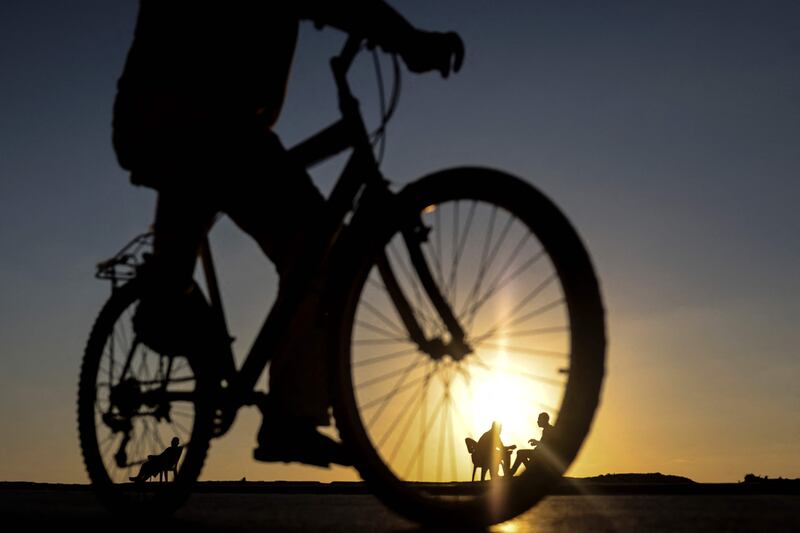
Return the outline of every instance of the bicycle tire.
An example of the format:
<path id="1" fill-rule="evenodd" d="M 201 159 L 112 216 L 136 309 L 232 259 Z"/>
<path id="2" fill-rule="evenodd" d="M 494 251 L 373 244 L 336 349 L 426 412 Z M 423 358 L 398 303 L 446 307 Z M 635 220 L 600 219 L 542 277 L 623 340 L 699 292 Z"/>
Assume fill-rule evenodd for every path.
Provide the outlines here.
<path id="1" fill-rule="evenodd" d="M 205 367 L 187 359 L 169 366 L 175 377 L 170 383 L 195 383 L 191 392 L 193 409 L 192 427 L 187 430 L 183 424 L 188 424 L 183 415 L 178 422 L 177 401 L 170 406 L 170 433 L 162 431 L 163 418 L 143 417 L 139 425 L 141 438 L 130 446 L 133 456 L 126 460 L 143 462 L 148 455 L 161 453 L 172 436 L 182 435 L 184 447 L 177 474 L 171 483 L 129 483 L 128 475 L 135 473 L 134 466 L 116 468 L 112 461 L 117 455 L 107 457 L 108 451 L 115 449 L 115 442 L 120 441 L 120 449 L 128 453 L 129 446 L 107 425 L 102 416 L 100 403 L 108 403 L 108 411 L 112 411 L 110 399 L 112 392 L 114 349 L 115 344 L 134 343 L 133 337 L 124 337 L 122 332 L 132 331 L 130 323 L 133 308 L 140 297 L 140 283 L 135 279 L 114 290 L 102 308 L 92 328 L 82 360 L 78 389 L 77 416 L 79 439 L 85 467 L 96 496 L 105 507 L 129 520 L 143 520 L 170 514 L 183 504 L 188 497 L 203 467 L 211 439 L 212 413 L 210 388 L 213 381 Z M 140 373 L 146 360 L 161 356 L 141 345 L 131 350 L 141 358 Z M 109 372 L 108 384 L 100 381 L 100 370 Z M 107 430 L 110 434 L 101 445 L 99 430 Z M 108 388 L 108 400 L 101 399 L 98 390 Z M 128 433 L 136 432 L 136 421 L 132 415 L 132 428 Z M 141 381 L 136 390 L 145 386 Z M 155 371 L 148 368 L 147 375 Z"/>
<path id="2" fill-rule="evenodd" d="M 367 233 L 375 237 L 359 242 L 360 256 L 351 267 L 351 280 L 342 304 L 342 317 L 332 366 L 334 383 L 334 415 L 342 439 L 352 452 L 357 469 L 378 497 L 394 511 L 417 522 L 442 526 L 481 527 L 507 520 L 529 509 L 551 490 L 574 459 L 589 430 L 599 399 L 604 372 L 606 339 L 604 311 L 598 282 L 588 254 L 575 230 L 553 202 L 527 182 L 500 171 L 484 168 L 464 167 L 440 171 L 417 180 L 398 194 L 400 216 L 397 220 L 365 221 L 374 227 Z M 424 482 L 428 473 L 424 467 L 417 467 L 419 452 L 428 449 L 429 420 L 436 423 L 437 414 L 419 417 L 419 428 L 425 427 L 418 449 L 408 454 L 421 474 L 401 476 L 398 467 L 388 459 L 388 445 L 383 449 L 365 416 L 367 403 L 362 400 L 355 384 L 356 365 L 379 360 L 380 356 L 356 361 L 355 334 L 362 311 L 368 304 L 365 288 L 376 283 L 369 275 L 376 269 L 376 258 L 389 250 L 402 228 L 399 219 L 420 215 L 453 201 L 457 221 L 459 201 L 466 201 L 467 205 L 486 204 L 489 213 L 504 211 L 537 239 L 550 261 L 561 288 L 568 325 L 569 358 L 568 375 L 549 447 L 554 460 L 534 464 L 528 472 L 503 484 L 468 486 L 457 480 L 439 485 Z M 395 410 L 403 416 L 386 425 L 385 432 L 392 432 L 403 423 L 398 440 L 414 429 L 412 402 Z M 449 448 L 448 431 L 443 418 L 441 424 L 440 463 Z M 445 491 L 473 490 L 472 496 L 438 495 L 440 485 Z M 375 321 L 388 330 L 388 326 L 377 319 L 391 319 L 390 313 L 381 311 Z M 458 230 L 450 254 L 458 256 Z M 424 368 L 436 368 L 447 363 L 446 357 L 443 363 L 428 362 Z M 450 442 L 459 443 L 450 420 Z M 432 382 L 430 371 L 426 369 L 425 388 Z M 398 368 L 386 373 L 394 379 L 402 370 Z M 409 398 L 419 398 L 429 393 L 427 388 Z M 375 426 L 381 423 L 382 415 L 372 416 Z M 452 450 L 453 463 L 464 460 Z M 453 289 L 453 308 L 459 294 Z M 443 273 L 438 279 L 447 290 Z M 375 383 L 379 376 L 360 383 Z M 381 339 L 363 339 L 377 344 Z M 386 396 L 378 396 L 385 406 Z M 393 390 L 397 395 L 398 381 Z"/>

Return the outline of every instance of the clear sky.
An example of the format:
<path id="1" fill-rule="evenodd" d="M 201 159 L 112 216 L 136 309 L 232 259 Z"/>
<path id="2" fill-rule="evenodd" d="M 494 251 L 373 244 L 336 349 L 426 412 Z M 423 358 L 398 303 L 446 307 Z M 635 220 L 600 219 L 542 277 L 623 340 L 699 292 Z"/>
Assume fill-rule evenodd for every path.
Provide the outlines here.
<path id="1" fill-rule="evenodd" d="M 488 164 L 525 177 L 556 200 L 581 232 L 599 272 L 608 312 L 609 337 L 608 374 L 595 426 L 570 473 L 579 476 L 609 472 L 662 471 L 704 481 L 737 481 L 747 473 L 800 478 L 800 276 L 800 218 L 795 205 L 800 191 L 800 5 L 796 1 L 686 1 L 572 2 L 445 0 L 397 1 L 393 4 L 419 27 L 460 31 L 468 48 L 463 72 L 449 80 L 405 75 L 401 104 L 389 131 L 384 173 L 401 185 L 428 171 L 459 164 Z M 5 0 L 0 4 L 0 251 L 0 480 L 85 482 L 75 425 L 75 399 L 80 359 L 88 331 L 109 289 L 93 278 L 94 263 L 113 254 L 126 240 L 147 228 L 152 216 L 155 193 L 132 187 L 114 159 L 110 144 L 111 103 L 135 22 L 137 2 Z M 306 137 L 338 116 L 326 60 L 341 46 L 342 34 L 303 25 L 285 108 L 277 128 L 287 145 Z M 242 351 L 262 319 L 277 282 L 273 270 L 248 238 L 225 220 L 212 233 L 230 320 Z M 350 471 L 264 465 L 250 460 L 258 418 L 256 412 L 244 411 L 230 434 L 213 446 L 205 476 L 214 479 L 347 479 Z M 367 109 L 374 109 L 376 89 L 368 61 L 358 64 L 353 82 Z M 327 193 L 337 164 L 329 164 L 314 174 L 318 186 Z"/>

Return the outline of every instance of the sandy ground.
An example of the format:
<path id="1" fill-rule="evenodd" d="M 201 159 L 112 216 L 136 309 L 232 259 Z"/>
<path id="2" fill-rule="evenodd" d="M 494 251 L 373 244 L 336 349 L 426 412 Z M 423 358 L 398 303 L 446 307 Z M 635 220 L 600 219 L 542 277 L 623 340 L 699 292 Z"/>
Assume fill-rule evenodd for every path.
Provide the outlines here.
<path id="1" fill-rule="evenodd" d="M 394 515 L 372 496 L 353 494 L 196 494 L 171 520 L 134 526 L 132 520 L 108 515 L 96 502 L 92 493 L 85 491 L 19 490 L 0 492 L 0 514 L 5 531 L 76 531 L 80 532 L 157 531 L 181 532 L 230 531 L 236 532 L 265 531 L 329 531 L 333 532 L 416 531 L 419 527 Z M 646 496 L 552 496 L 522 516 L 491 529 L 505 532 L 671 531 L 800 531 L 800 496 L 694 496 L 650 495 Z"/>

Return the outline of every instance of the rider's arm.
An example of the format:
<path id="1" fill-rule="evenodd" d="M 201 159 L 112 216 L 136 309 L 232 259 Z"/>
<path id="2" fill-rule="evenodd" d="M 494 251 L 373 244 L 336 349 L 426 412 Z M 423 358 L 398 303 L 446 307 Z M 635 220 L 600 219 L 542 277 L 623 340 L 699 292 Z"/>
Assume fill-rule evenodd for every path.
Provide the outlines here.
<path id="1" fill-rule="evenodd" d="M 378 44 L 388 52 L 399 52 L 403 44 L 415 30 L 412 25 L 396 11 L 384 2 L 380 0 L 346 0 L 342 1 L 322 0 L 296 0 L 293 4 L 300 18 L 312 20 L 318 25 L 329 25 L 349 33 L 362 36 L 370 41 Z"/>
<path id="2" fill-rule="evenodd" d="M 329 25 L 352 34 L 361 36 L 391 53 L 399 53 L 410 70 L 417 72 L 437 70 L 447 77 L 451 69 L 458 72 L 463 61 L 464 49 L 463 44 L 457 34 L 421 31 L 413 27 L 409 22 L 390 6 L 381 0 L 296 0 L 292 4 L 299 18 L 312 20 L 318 25 Z"/>

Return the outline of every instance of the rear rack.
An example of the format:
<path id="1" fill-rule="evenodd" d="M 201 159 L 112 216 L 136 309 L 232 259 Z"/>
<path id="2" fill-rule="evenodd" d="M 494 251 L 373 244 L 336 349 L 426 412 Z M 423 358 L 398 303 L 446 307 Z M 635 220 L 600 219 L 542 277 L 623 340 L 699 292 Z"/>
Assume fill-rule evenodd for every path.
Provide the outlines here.
<path id="1" fill-rule="evenodd" d="M 95 276 L 98 279 L 109 280 L 112 285 L 112 290 L 116 288 L 119 282 L 127 281 L 136 277 L 138 268 L 143 264 L 152 251 L 153 235 L 152 231 L 137 236 L 127 244 L 115 255 L 111 258 L 97 264 Z"/>

